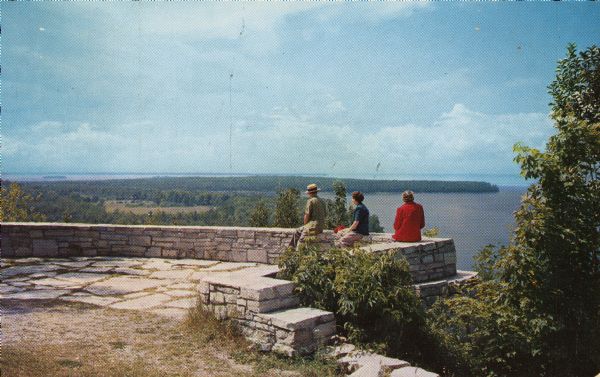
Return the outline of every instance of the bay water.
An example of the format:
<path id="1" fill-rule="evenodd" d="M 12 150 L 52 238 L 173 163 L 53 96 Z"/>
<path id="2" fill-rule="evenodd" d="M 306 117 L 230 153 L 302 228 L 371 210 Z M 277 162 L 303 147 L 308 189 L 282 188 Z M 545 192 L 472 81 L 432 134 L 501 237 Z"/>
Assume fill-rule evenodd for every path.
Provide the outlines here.
<path id="1" fill-rule="evenodd" d="M 426 229 L 434 227 L 439 228 L 439 237 L 446 237 L 454 239 L 457 252 L 457 269 L 468 270 L 473 267 L 473 256 L 487 244 L 502 245 L 507 245 L 514 227 L 514 213 L 519 207 L 522 195 L 526 193 L 526 187 L 520 186 L 499 186 L 499 192 L 487 193 L 415 193 L 415 201 L 423 205 L 425 214 Z M 396 208 L 402 204 L 401 193 L 366 193 L 364 203 L 369 209 L 371 214 L 375 214 L 379 217 L 380 223 L 384 228 L 385 232 L 393 232 L 393 225 Z M 332 194 L 324 192 L 323 197 L 332 198 Z"/>

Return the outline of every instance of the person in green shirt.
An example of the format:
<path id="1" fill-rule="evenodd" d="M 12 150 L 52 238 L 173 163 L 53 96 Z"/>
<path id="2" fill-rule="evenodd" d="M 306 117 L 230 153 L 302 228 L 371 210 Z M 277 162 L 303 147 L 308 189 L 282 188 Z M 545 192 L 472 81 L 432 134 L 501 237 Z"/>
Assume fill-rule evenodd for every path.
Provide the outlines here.
<path id="1" fill-rule="evenodd" d="M 307 201 L 304 213 L 303 220 L 304 225 L 296 230 L 296 232 L 292 238 L 289 245 L 296 248 L 307 236 L 316 236 L 323 232 L 326 215 L 326 204 L 322 199 L 318 197 L 318 193 L 320 190 L 316 184 L 308 184 L 306 193 L 309 198 Z"/>

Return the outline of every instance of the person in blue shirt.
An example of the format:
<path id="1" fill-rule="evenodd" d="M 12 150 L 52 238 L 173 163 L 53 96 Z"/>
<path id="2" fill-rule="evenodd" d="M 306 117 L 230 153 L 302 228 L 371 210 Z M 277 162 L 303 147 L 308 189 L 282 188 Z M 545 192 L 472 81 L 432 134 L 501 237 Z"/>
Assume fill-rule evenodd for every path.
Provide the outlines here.
<path id="1" fill-rule="evenodd" d="M 338 238 L 335 243 L 337 247 L 352 247 L 356 242 L 361 240 L 365 236 L 369 236 L 369 209 L 363 204 L 364 196 L 361 192 L 356 191 L 352 193 L 352 201 L 355 207 L 352 218 L 352 223 L 350 227 L 338 233 Z"/>

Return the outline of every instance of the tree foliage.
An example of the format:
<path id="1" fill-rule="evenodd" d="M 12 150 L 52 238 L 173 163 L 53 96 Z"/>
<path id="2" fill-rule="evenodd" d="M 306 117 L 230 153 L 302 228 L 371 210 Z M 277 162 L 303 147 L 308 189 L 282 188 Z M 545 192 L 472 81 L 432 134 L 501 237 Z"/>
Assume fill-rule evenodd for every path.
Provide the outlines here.
<path id="1" fill-rule="evenodd" d="M 341 181 L 334 181 L 332 185 L 335 197 L 332 207 L 328 210 L 328 214 L 331 213 L 331 221 L 334 228 L 340 225 L 349 226 L 349 219 L 347 205 L 347 193 L 345 184 Z"/>
<path id="2" fill-rule="evenodd" d="M 22 190 L 21 186 L 15 183 L 11 183 L 8 189 L 0 186 L 0 221 L 7 222 L 45 221 L 45 217 L 35 211 L 34 206 L 35 202 L 40 199 L 26 193 Z"/>
<path id="3" fill-rule="evenodd" d="M 256 205 L 250 214 L 250 218 L 249 220 L 250 226 L 255 227 L 268 227 L 270 224 L 270 212 L 266 205 L 264 201 L 260 200 L 262 201 L 258 201 Z"/>
<path id="4" fill-rule="evenodd" d="M 513 240 L 508 247 L 484 249 L 478 261 L 485 282 L 475 290 L 475 298 L 454 298 L 435 306 L 430 324 L 432 331 L 446 348 L 444 354 L 455 356 L 455 366 L 463 366 L 471 375 L 498 376 L 579 376 L 592 375 L 600 370 L 600 185 L 598 178 L 600 166 L 600 53 L 596 45 L 578 54 L 574 45 L 569 45 L 566 58 L 559 61 L 556 79 L 548 88 L 553 98 L 551 115 L 555 123 L 556 132 L 549 140 L 544 151 L 517 144 L 515 148 L 523 177 L 534 180 L 515 215 L 516 223 Z"/>
<path id="5" fill-rule="evenodd" d="M 298 189 L 289 188 L 291 189 L 281 190 L 278 194 L 274 217 L 275 226 L 279 227 L 290 228 L 297 227 L 302 224 L 299 207 L 300 197 L 300 193 Z"/>

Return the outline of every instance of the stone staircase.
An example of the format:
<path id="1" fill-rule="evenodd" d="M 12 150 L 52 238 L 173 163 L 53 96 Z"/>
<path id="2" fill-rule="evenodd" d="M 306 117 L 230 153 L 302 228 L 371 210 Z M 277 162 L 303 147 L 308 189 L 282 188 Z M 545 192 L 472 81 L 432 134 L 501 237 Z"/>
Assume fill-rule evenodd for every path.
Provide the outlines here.
<path id="1" fill-rule="evenodd" d="M 272 351 L 287 355 L 310 354 L 325 343 L 337 331 L 333 313 L 313 308 L 299 307 L 299 298 L 293 294 L 294 283 L 271 277 L 278 271 L 277 266 L 268 265 L 217 276 L 206 276 L 200 283 L 200 294 L 204 305 L 220 319 L 229 319 L 238 324 L 246 337 L 264 351 Z"/>

